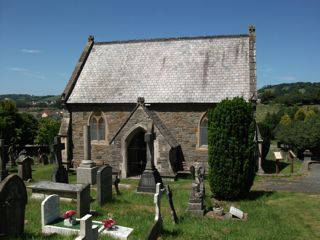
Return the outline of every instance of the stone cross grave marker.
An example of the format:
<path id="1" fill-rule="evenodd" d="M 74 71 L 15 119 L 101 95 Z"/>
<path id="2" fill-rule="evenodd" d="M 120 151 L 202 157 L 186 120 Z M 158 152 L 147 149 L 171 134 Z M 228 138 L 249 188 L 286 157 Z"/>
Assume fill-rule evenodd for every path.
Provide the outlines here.
<path id="1" fill-rule="evenodd" d="M 16 175 L 8 175 L 0 184 L 0 236 L 7 235 L 11 236 L 16 235 L 21 235 L 24 231 L 25 207 L 27 203 L 28 198 L 26 188 L 24 183 L 21 178 Z"/>
<path id="2" fill-rule="evenodd" d="M 141 176 L 137 190 L 139 192 L 156 192 L 156 184 L 161 182 L 161 186 L 163 186 L 162 179 L 158 171 L 155 167 L 154 160 L 154 140 L 156 139 L 156 135 L 154 131 L 154 125 L 153 121 L 148 122 L 147 131 L 145 134 L 145 139 L 144 139 L 147 144 L 147 160 L 146 167 L 142 175 Z"/>
<path id="3" fill-rule="evenodd" d="M 53 146 L 55 159 L 56 167 L 53 173 L 52 177 L 54 182 L 67 183 L 68 183 L 68 173 L 64 166 L 62 164 L 62 159 L 61 150 L 63 150 L 65 148 L 63 143 L 61 143 L 61 139 L 60 136 L 56 136 L 54 139 L 54 144 Z"/>
<path id="4" fill-rule="evenodd" d="M 99 206 L 101 206 L 107 202 L 112 200 L 112 168 L 110 165 L 107 165 L 100 167 L 98 171 L 97 172 L 97 203 L 98 201 Z"/>
<path id="5" fill-rule="evenodd" d="M 94 240 L 98 239 L 98 226 L 96 225 L 92 225 L 92 215 L 88 214 L 81 218 L 80 223 L 80 233 L 78 237 L 74 240 Z"/>
<path id="6" fill-rule="evenodd" d="M 16 162 L 18 165 L 18 173 L 19 177 L 23 180 L 27 180 L 32 179 L 32 167 L 33 159 L 29 156 L 28 156 L 26 151 L 24 148 L 19 154 L 18 160 Z"/>
<path id="7" fill-rule="evenodd" d="M 5 156 L 6 156 L 4 143 L 4 139 L 0 139 L 0 181 L 2 181 L 7 175 L 8 177 L 8 171 L 7 173 L 6 167 Z"/>

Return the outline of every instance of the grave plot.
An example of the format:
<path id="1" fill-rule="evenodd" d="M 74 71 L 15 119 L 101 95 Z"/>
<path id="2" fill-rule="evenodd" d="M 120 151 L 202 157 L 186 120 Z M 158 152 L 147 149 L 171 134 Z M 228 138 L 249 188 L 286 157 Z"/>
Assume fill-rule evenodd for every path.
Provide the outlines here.
<path id="1" fill-rule="evenodd" d="M 51 234 L 55 233 L 63 235 L 71 235 L 75 234 L 80 236 L 76 238 L 77 240 L 84 239 L 97 239 L 98 234 L 105 234 L 110 236 L 116 239 L 127 239 L 133 230 L 134 229 L 130 228 L 118 225 L 113 225 L 110 229 L 106 229 L 106 228 L 103 222 L 96 221 L 92 221 L 92 217 L 89 213 L 80 219 L 76 219 L 75 224 L 70 226 L 64 224 L 65 219 L 60 215 L 60 199 L 58 195 L 50 195 L 42 202 L 41 207 L 41 217 L 42 233 L 47 234 Z"/>

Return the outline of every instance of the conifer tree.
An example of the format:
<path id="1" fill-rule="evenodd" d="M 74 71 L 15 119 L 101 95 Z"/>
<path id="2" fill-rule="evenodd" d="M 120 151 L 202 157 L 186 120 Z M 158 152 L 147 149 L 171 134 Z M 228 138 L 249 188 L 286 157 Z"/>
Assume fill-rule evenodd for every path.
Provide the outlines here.
<path id="1" fill-rule="evenodd" d="M 253 112 L 251 104 L 246 102 L 243 98 L 237 97 L 231 100 L 225 99 L 213 109 L 209 110 L 208 115 L 208 143 L 209 165 L 209 182 L 211 190 L 215 197 L 219 199 L 235 199 L 243 197 L 247 195 L 253 183 L 255 172 L 255 159 L 253 158 L 254 148 L 254 121 Z"/>

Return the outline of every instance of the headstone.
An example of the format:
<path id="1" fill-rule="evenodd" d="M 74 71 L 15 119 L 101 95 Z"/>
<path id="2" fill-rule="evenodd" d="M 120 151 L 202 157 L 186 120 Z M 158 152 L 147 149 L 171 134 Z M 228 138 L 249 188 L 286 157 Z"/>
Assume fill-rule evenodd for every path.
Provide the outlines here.
<path id="1" fill-rule="evenodd" d="M 235 216 L 240 219 L 243 219 L 244 217 L 244 212 L 239 209 L 236 208 L 232 206 L 230 207 L 230 211 L 229 211 L 231 215 Z"/>
<path id="2" fill-rule="evenodd" d="M 24 182 L 16 175 L 8 175 L 0 184 L 0 236 L 5 235 L 21 235 L 24 231 L 25 207 L 27 203 L 28 198 L 26 188 Z"/>
<path id="3" fill-rule="evenodd" d="M 82 183 L 86 184 L 88 183 L 92 185 L 96 183 L 96 177 L 99 167 L 95 166 L 95 164 L 91 159 L 91 143 L 90 130 L 90 126 L 85 125 L 84 128 L 84 135 L 83 133 L 84 141 L 84 160 L 82 160 L 80 165 L 77 169 L 77 183 Z"/>
<path id="4" fill-rule="evenodd" d="M 60 136 L 56 136 L 55 138 L 54 136 L 54 146 L 53 144 L 55 159 L 56 167 L 54 171 L 52 177 L 53 182 L 68 183 L 68 173 L 64 166 L 62 165 L 62 161 L 61 150 L 64 149 L 64 144 L 61 143 L 61 141 Z"/>
<path id="5" fill-rule="evenodd" d="M 48 165 L 49 163 L 48 157 L 46 153 L 41 153 L 39 160 L 43 165 Z"/>
<path id="6" fill-rule="evenodd" d="M 99 205 L 100 206 L 101 206 L 107 202 L 112 200 L 112 168 L 110 165 L 106 165 L 99 168 L 99 169 L 97 172 L 97 201 Z"/>
<path id="7" fill-rule="evenodd" d="M 120 180 L 118 176 L 119 175 L 115 175 L 113 182 L 114 188 L 115 186 L 116 193 L 117 195 L 121 195 L 121 193 L 119 189 L 119 186 Z"/>
<path id="8" fill-rule="evenodd" d="M 98 239 L 98 226 L 96 225 L 92 225 L 92 215 L 88 214 L 87 214 L 80 220 L 80 233 L 78 237 L 74 240 L 94 240 Z"/>
<path id="9" fill-rule="evenodd" d="M 158 171 L 155 167 L 154 160 L 154 140 L 156 139 L 156 135 L 154 131 L 154 126 L 153 121 L 150 121 L 147 128 L 147 132 L 145 134 L 145 139 L 144 139 L 147 144 L 147 162 L 146 167 L 142 175 L 141 176 L 137 190 L 137 192 L 149 192 L 153 193 L 156 192 L 156 184 L 159 183 L 163 186 L 162 179 Z"/>
<path id="10" fill-rule="evenodd" d="M 32 189 L 32 198 L 39 198 L 43 199 L 52 194 L 56 194 L 63 198 L 76 199 L 77 203 L 77 211 L 76 209 L 77 217 L 79 218 L 89 213 L 90 211 L 90 204 L 91 200 L 90 193 L 90 184 L 71 184 L 59 183 L 46 181 L 42 181 L 34 184 L 29 187 Z"/>
<path id="11" fill-rule="evenodd" d="M 192 188 L 192 190 L 190 196 L 187 210 L 194 215 L 199 216 L 203 216 L 204 214 L 204 210 L 203 199 L 205 194 L 204 181 L 204 168 L 203 164 L 198 163 L 194 166 L 190 166 L 190 171 L 193 177 Z"/>
<path id="12" fill-rule="evenodd" d="M 55 194 L 47 196 L 42 202 L 41 205 L 41 216 L 42 230 L 44 233 L 44 226 L 51 223 L 55 220 L 60 217 L 60 197 L 57 195 Z"/>
<path id="13" fill-rule="evenodd" d="M 312 155 L 313 155 L 310 150 L 306 149 L 303 153 L 304 159 L 304 161 L 311 161 Z"/>
<path id="14" fill-rule="evenodd" d="M 6 153 L 4 143 L 4 139 L 0 139 L 0 181 L 1 181 L 6 177 L 8 176 L 8 173 L 6 169 L 6 160 L 5 162 Z"/>
<path id="15" fill-rule="evenodd" d="M 28 156 L 26 151 L 24 148 L 19 154 L 18 160 L 16 162 L 18 165 L 18 173 L 19 177 L 23 180 L 27 180 L 32 179 L 32 167 L 33 159 L 29 156 Z"/>
<path id="16" fill-rule="evenodd" d="M 149 232 L 147 239 L 150 240 L 156 240 L 161 235 L 162 227 L 162 220 L 160 208 L 161 204 L 161 200 L 162 194 L 164 190 L 161 189 L 161 183 L 157 183 L 156 186 L 156 193 L 154 194 L 155 212 L 155 222 L 152 226 Z"/>

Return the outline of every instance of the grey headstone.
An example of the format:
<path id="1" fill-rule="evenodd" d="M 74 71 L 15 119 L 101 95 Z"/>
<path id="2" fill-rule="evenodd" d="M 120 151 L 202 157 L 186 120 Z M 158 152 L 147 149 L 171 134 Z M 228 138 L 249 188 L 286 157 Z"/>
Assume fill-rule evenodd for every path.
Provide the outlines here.
<path id="1" fill-rule="evenodd" d="M 32 167 L 33 159 L 29 156 L 27 154 L 25 150 L 22 150 L 19 154 L 18 160 L 16 162 L 18 165 L 18 174 L 21 179 L 24 180 L 32 179 Z"/>
<path id="2" fill-rule="evenodd" d="M 27 203 L 28 198 L 26 188 L 24 182 L 16 175 L 8 175 L 0 184 L 0 236 L 5 235 L 21 235 L 24 231 L 25 207 Z"/>
<path id="3" fill-rule="evenodd" d="M 112 167 L 109 165 L 105 165 L 107 166 L 102 166 L 97 172 L 97 201 L 100 206 L 101 206 L 107 202 L 112 200 Z"/>

